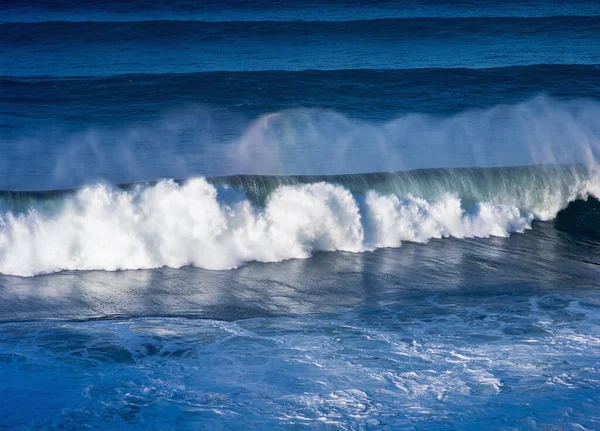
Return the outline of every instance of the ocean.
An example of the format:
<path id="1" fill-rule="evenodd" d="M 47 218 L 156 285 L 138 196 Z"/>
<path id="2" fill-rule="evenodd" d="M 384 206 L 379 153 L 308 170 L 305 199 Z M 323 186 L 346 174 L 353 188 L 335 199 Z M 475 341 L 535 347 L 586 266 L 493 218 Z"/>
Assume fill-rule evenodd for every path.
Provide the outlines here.
<path id="1" fill-rule="evenodd" d="M 331 0 L 121 2 L 114 0 L 94 2 L 32 0 L 3 2 L 0 11 L 0 430 L 600 430 L 600 3 L 595 1 Z"/>

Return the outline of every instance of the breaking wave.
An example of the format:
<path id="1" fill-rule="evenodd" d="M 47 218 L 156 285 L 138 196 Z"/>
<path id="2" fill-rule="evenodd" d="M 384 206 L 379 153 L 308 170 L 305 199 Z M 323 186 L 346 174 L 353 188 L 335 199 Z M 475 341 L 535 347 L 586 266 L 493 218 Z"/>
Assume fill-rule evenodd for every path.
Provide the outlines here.
<path id="1" fill-rule="evenodd" d="M 529 229 L 533 221 L 553 219 L 572 202 L 600 196 L 600 184 L 596 170 L 582 165 L 551 165 L 505 168 L 435 169 L 390 173 L 326 176 L 241 176 L 172 180 L 115 186 L 100 183 L 72 191 L 20 192 L 0 191 L 0 272 L 8 275 L 29 276 L 66 270 L 114 270 L 193 266 L 217 270 L 231 269 L 250 261 L 272 262 L 295 258 L 305 258 L 318 251 L 339 251 L 360 252 L 383 247 L 399 247 L 403 241 L 426 242 L 433 238 L 506 236 Z"/>

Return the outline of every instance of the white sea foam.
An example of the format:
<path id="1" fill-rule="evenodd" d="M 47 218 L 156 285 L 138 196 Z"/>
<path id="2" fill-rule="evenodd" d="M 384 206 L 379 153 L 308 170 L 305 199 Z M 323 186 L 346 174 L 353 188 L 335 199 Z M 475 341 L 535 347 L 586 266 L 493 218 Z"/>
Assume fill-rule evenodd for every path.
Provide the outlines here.
<path id="1" fill-rule="evenodd" d="M 530 228 L 534 214 L 514 206 L 481 202 L 464 209 L 458 196 L 447 193 L 432 201 L 409 195 L 402 198 L 372 191 L 356 196 L 343 187 L 323 182 L 303 185 L 282 186 L 273 191 L 264 206 L 255 205 L 241 192 L 225 187 L 216 187 L 200 177 L 181 184 L 166 180 L 151 186 L 140 186 L 128 191 L 101 185 L 87 187 L 64 199 L 51 210 L 33 206 L 25 213 L 4 212 L 0 219 L 0 273 L 27 276 L 66 270 L 111 270 L 152 268 L 167 266 L 176 268 L 189 265 L 216 270 L 232 269 L 250 261 L 271 262 L 294 258 L 305 258 L 317 251 L 341 251 L 359 252 L 382 247 L 399 247 L 403 241 L 425 242 L 432 238 L 504 236 Z"/>

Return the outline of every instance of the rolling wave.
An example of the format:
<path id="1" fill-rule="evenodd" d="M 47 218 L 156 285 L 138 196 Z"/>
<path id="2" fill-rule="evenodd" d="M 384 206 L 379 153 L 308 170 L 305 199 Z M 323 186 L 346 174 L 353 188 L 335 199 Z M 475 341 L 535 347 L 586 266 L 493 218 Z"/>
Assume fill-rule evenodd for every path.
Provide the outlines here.
<path id="1" fill-rule="evenodd" d="M 305 258 L 318 251 L 362 252 L 382 247 L 399 247 L 403 241 L 426 242 L 432 238 L 504 236 L 529 229 L 533 221 L 552 219 L 571 202 L 600 196 L 600 183 L 596 169 L 578 164 L 505 168 L 415 170 L 406 172 L 327 176 L 238 176 L 188 179 L 183 181 L 165 180 L 151 183 L 116 186 L 97 184 L 73 191 L 1 192 L 2 207 L 0 222 L 0 273 L 27 276 L 66 270 L 110 270 L 194 266 L 216 270 L 231 269 L 250 261 L 271 262 L 294 258 Z"/>

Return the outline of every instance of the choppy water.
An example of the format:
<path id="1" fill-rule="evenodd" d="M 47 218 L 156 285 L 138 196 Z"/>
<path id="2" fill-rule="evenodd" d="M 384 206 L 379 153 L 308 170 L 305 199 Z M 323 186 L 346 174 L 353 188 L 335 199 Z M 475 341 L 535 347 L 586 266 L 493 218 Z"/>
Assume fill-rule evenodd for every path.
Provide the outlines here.
<path id="1" fill-rule="evenodd" d="M 225 429 L 598 429 L 600 396 L 600 170 L 600 9 L 597 2 L 374 2 L 186 2 L 61 2 L 4 2 L 0 22 L 0 429 Z"/>

